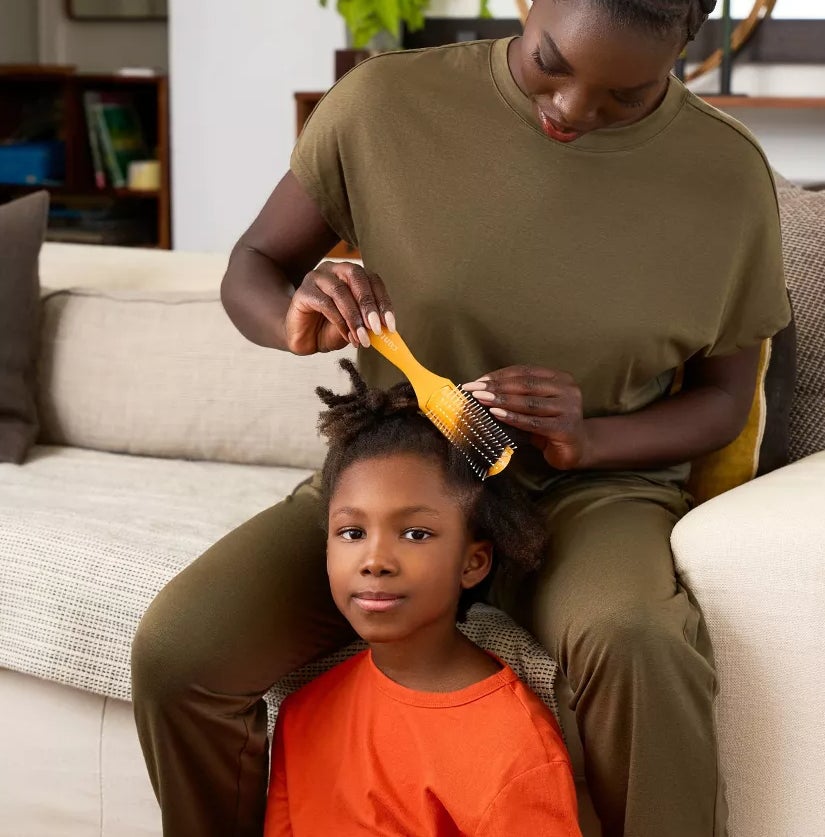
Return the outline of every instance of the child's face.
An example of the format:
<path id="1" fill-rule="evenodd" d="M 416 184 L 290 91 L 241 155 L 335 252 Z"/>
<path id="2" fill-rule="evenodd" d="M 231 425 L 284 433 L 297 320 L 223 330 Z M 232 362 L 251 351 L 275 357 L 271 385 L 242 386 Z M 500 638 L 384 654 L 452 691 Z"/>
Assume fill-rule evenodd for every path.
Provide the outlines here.
<path id="1" fill-rule="evenodd" d="M 458 602 L 462 590 L 480 584 L 491 568 L 491 545 L 485 541 L 473 541 L 467 527 L 466 516 L 435 462 L 412 454 L 384 456 L 354 463 L 341 474 L 330 502 L 327 565 L 333 598 L 340 610 L 360 636 L 369 643 L 403 641 L 419 630 L 433 629 L 434 634 L 454 628 Z"/>

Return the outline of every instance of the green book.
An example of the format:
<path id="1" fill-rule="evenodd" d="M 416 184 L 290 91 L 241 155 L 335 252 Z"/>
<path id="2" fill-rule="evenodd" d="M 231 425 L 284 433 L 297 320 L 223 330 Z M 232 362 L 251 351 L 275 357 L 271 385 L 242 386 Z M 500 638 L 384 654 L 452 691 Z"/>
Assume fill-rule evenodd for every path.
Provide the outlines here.
<path id="1" fill-rule="evenodd" d="M 103 101 L 93 105 L 103 155 L 112 185 L 117 188 L 127 187 L 129 163 L 135 160 L 143 160 L 149 157 L 145 139 L 137 112 L 133 105 L 127 102 L 109 102 Z"/>

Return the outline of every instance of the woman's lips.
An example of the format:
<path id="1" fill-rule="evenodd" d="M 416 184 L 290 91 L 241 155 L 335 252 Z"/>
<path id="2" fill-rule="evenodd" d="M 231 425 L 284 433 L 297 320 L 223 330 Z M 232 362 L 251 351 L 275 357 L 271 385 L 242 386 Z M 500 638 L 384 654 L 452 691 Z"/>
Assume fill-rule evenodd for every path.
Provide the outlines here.
<path id="1" fill-rule="evenodd" d="M 366 612 L 373 613 L 385 612 L 392 609 L 400 604 L 404 597 L 399 595 L 379 592 L 364 591 L 353 595 L 353 599 L 357 606 Z"/>
<path id="2" fill-rule="evenodd" d="M 576 131 L 564 130 L 560 128 L 543 112 L 539 110 L 539 117 L 541 126 L 544 133 L 551 138 L 559 142 L 568 143 L 578 139 L 584 132 Z"/>

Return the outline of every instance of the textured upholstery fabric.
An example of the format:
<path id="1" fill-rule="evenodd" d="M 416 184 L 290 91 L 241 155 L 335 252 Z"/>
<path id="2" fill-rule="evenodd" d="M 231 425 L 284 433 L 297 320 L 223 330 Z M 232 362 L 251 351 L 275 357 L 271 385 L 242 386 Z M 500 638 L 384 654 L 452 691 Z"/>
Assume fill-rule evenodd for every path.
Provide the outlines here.
<path id="1" fill-rule="evenodd" d="M 129 648 L 138 620 L 162 586 L 223 534 L 281 498 L 310 472 L 288 469 L 154 459 L 64 448 L 35 447 L 24 468 L 0 464 L 0 665 L 101 694 L 128 700 L 130 693 Z"/>
<path id="2" fill-rule="evenodd" d="M 825 448 L 825 192 L 812 192 L 793 187 L 780 186 L 779 193 L 786 278 L 795 312 L 798 335 L 798 372 L 790 419 L 790 459 L 795 460 Z"/>
<path id="3" fill-rule="evenodd" d="M 312 468 L 321 464 L 325 449 L 314 424 L 321 405 L 313 390 L 317 385 L 340 389 L 345 379 L 335 363 L 340 354 L 300 357 L 252 345 L 237 332 L 228 319 L 216 293 L 60 291 L 44 299 L 39 394 L 43 443 L 149 456 Z"/>
<path id="4" fill-rule="evenodd" d="M 728 785 L 731 813 L 730 832 L 734 837 L 764 835 L 820 837 L 825 819 L 825 694 L 822 671 L 825 654 L 825 458 L 824 451 L 741 486 L 696 508 L 678 523 L 673 532 L 672 543 L 677 570 L 700 603 L 713 641 L 720 686 L 716 707 L 721 761 Z"/>
<path id="5" fill-rule="evenodd" d="M 35 406 L 35 379 L 39 321 L 38 312 L 38 256 L 45 231 L 49 200 L 48 192 L 38 192 L 0 207 L 0 462 L 22 462 L 37 433 L 37 418 Z"/>

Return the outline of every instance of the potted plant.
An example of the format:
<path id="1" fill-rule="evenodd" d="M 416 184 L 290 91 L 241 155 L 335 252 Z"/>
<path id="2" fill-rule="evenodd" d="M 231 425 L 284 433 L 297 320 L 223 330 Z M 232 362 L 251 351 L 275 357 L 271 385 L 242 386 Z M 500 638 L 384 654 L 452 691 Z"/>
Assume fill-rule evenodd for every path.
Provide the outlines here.
<path id="1" fill-rule="evenodd" d="M 408 31 L 417 31 L 424 27 L 424 14 L 430 4 L 430 0 L 337 0 L 337 11 L 344 19 L 351 37 L 352 45 L 355 49 L 363 49 L 370 46 L 380 49 L 396 49 L 400 47 L 402 24 Z M 491 17 L 488 7 L 489 0 L 479 0 L 479 17 Z M 319 0 L 321 6 L 327 7 L 329 0 Z"/>

